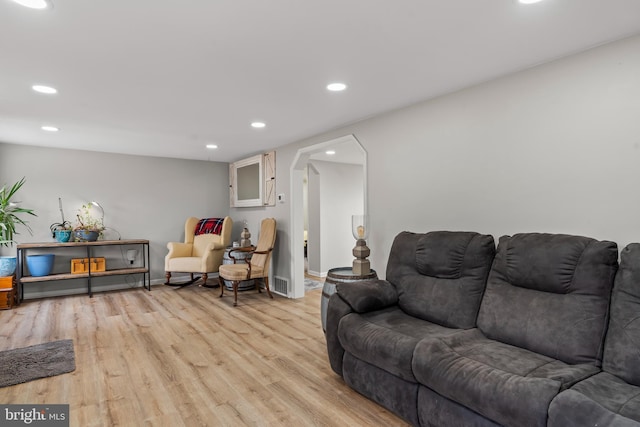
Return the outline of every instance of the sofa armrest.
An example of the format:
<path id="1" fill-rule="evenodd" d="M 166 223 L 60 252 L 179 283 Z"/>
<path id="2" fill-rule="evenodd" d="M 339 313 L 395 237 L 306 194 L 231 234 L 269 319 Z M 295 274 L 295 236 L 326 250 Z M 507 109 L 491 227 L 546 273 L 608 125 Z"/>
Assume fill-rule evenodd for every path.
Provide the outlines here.
<path id="1" fill-rule="evenodd" d="M 168 250 L 169 248 L 169 252 L 167 255 L 168 258 L 187 257 L 191 256 L 192 252 L 192 244 L 183 243 L 179 242 L 171 242 L 167 243 Z"/>
<path id="2" fill-rule="evenodd" d="M 392 284 L 385 280 L 373 280 L 369 281 L 351 282 L 336 285 L 336 291 L 341 298 L 351 307 L 354 312 L 363 313 L 382 309 L 397 304 L 398 300 L 397 290 Z"/>
<path id="3" fill-rule="evenodd" d="M 336 285 L 336 292 L 330 296 L 327 307 L 326 330 L 325 334 L 329 359 L 332 370 L 342 377 L 343 356 L 345 351 L 340 342 L 338 332 L 340 321 L 349 314 L 355 312 L 361 313 L 380 309 L 397 304 L 398 298 L 396 288 L 388 282 L 383 280 L 371 280 L 373 281 L 352 282 Z"/>
<path id="4" fill-rule="evenodd" d="M 223 262 L 223 258 L 225 251 L 226 247 L 222 243 L 218 242 L 209 242 L 204 246 L 202 247 L 203 253 L 202 251 L 201 261 L 200 272 L 204 272 L 211 273 L 218 272 L 220 266 Z"/>
<path id="5" fill-rule="evenodd" d="M 338 335 L 339 323 L 343 317 L 353 312 L 352 308 L 335 292 L 329 299 L 327 309 L 326 329 L 325 334 L 330 365 L 333 371 L 339 375 L 343 376 L 342 368 L 343 364 L 344 349 L 341 344 Z"/>

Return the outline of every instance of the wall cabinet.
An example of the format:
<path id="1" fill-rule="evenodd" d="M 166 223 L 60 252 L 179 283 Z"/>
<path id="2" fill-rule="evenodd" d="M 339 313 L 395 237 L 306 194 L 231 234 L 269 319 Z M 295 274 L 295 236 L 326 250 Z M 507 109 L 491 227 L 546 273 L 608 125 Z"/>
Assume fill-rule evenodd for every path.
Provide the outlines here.
<path id="1" fill-rule="evenodd" d="M 229 164 L 230 207 L 237 207 L 274 206 L 276 197 L 275 192 L 275 151 L 258 155 Z"/>
<path id="2" fill-rule="evenodd" d="M 110 276 L 137 274 L 143 274 L 143 285 L 147 290 L 151 291 L 149 256 L 149 240 L 129 239 L 131 240 L 106 240 L 91 242 L 76 242 L 60 243 L 56 242 L 17 244 L 17 256 L 16 279 L 20 301 L 24 300 L 24 286 L 32 283 L 84 278 L 87 282 L 87 293 L 92 297 L 92 279 Z M 87 271 L 82 273 L 71 273 L 71 262 L 69 266 L 69 272 L 53 274 L 42 276 L 33 276 L 25 275 L 25 267 L 26 257 L 30 250 L 45 250 L 49 252 L 61 254 L 65 249 L 80 248 L 84 250 L 87 258 L 91 259 L 99 255 L 101 247 L 136 246 L 141 249 L 142 257 L 142 266 L 134 266 L 125 268 L 109 269 L 102 271 L 91 271 L 91 263 L 88 263 Z"/>

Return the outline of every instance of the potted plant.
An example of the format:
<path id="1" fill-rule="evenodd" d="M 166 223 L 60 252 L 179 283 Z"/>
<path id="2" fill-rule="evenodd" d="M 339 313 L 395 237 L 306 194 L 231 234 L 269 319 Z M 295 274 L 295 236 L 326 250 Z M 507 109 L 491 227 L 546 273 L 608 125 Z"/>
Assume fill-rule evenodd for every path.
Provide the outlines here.
<path id="1" fill-rule="evenodd" d="M 76 216 L 77 220 L 77 225 L 73 228 L 75 241 L 96 241 L 102 234 L 105 228 L 104 226 L 102 217 L 98 217 L 94 216 L 94 206 L 91 202 L 86 204 L 83 204 Z"/>
<path id="2" fill-rule="evenodd" d="M 16 230 L 16 225 L 23 225 L 32 235 L 32 231 L 27 222 L 20 216 L 25 215 L 36 216 L 31 209 L 23 208 L 16 202 L 11 200 L 25 183 L 25 177 L 9 188 L 5 183 L 0 190 L 0 247 L 5 247 L 12 246 L 14 242 L 14 235 L 19 234 Z M 16 256 L 10 256 L 6 257 L 0 257 L 0 276 L 9 276 L 14 273 L 16 265 Z"/>
<path id="3" fill-rule="evenodd" d="M 57 241 L 62 243 L 67 242 L 70 240 L 73 230 L 73 226 L 68 221 L 64 221 L 61 223 L 57 223 L 51 224 L 50 229 L 52 233 L 52 237 L 56 239 Z"/>
<path id="4" fill-rule="evenodd" d="M 65 243 L 70 241 L 72 235 L 73 229 L 72 224 L 64 219 L 64 213 L 62 205 L 62 199 L 58 198 L 59 203 L 59 207 L 62 221 L 61 223 L 54 223 L 50 225 L 50 229 L 52 233 L 52 237 L 61 243 Z"/>

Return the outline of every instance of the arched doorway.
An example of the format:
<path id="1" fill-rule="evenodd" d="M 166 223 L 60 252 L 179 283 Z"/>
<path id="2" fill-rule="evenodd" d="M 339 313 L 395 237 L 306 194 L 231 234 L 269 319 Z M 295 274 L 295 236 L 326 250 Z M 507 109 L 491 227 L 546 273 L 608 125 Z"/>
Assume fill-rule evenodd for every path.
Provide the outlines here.
<path id="1" fill-rule="evenodd" d="M 305 170 L 310 161 L 318 160 L 341 163 L 356 163 L 360 165 L 363 174 L 362 185 L 362 210 L 358 212 L 350 212 L 348 219 L 350 223 L 350 214 L 368 213 L 367 192 L 367 152 L 353 135 L 347 135 L 342 137 L 299 149 L 292 163 L 290 172 L 291 198 L 290 244 L 292 257 L 291 270 L 292 285 L 290 298 L 299 298 L 304 296 L 304 236 L 305 226 L 304 222 L 305 210 L 303 193 L 304 189 Z M 335 157 L 328 158 L 324 157 L 329 149 L 336 152 Z"/>

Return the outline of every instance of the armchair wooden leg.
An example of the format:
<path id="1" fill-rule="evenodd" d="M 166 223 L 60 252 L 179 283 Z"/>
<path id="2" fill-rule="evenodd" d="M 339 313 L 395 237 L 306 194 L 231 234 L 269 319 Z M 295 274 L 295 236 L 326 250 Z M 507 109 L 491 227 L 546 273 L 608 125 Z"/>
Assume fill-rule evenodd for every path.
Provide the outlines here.
<path id="1" fill-rule="evenodd" d="M 171 272 L 166 272 L 165 275 L 165 280 L 166 278 L 165 285 L 166 285 L 170 284 Z"/>
<path id="2" fill-rule="evenodd" d="M 238 291 L 239 281 L 233 281 L 232 284 L 233 282 L 234 300 L 234 306 L 237 306 L 237 295 Z"/>
<path id="3" fill-rule="evenodd" d="M 224 281 L 221 275 L 218 277 L 219 281 L 220 289 L 221 289 L 220 296 L 219 295 L 220 299 L 223 295 L 224 290 L 225 286 Z"/>
<path id="4" fill-rule="evenodd" d="M 268 277 L 264 277 L 265 287 L 270 298 L 273 299 L 273 297 L 271 293 L 269 288 Z"/>

